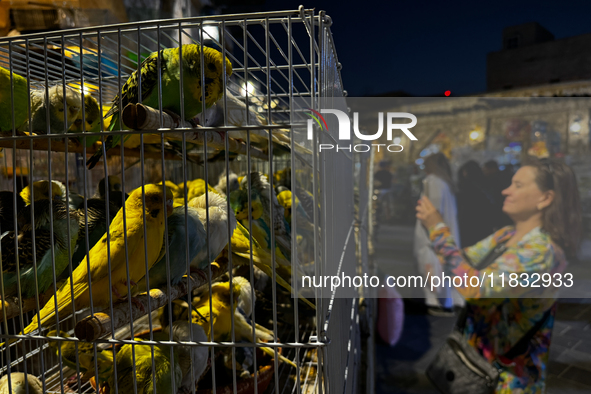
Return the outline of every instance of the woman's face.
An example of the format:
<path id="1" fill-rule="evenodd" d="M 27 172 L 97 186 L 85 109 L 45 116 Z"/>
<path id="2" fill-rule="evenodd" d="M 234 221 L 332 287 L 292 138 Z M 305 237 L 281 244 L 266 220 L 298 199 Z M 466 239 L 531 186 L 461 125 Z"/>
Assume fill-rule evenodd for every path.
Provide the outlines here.
<path id="1" fill-rule="evenodd" d="M 537 171 L 534 167 L 528 166 L 524 166 L 517 171 L 512 179 L 512 184 L 506 189 L 501 192 L 505 197 L 503 208 L 503 212 L 510 216 L 514 221 L 519 220 L 526 220 L 537 214 L 540 214 L 542 209 L 549 205 L 553 199 L 546 193 L 541 191 L 538 187 L 535 181 Z"/>

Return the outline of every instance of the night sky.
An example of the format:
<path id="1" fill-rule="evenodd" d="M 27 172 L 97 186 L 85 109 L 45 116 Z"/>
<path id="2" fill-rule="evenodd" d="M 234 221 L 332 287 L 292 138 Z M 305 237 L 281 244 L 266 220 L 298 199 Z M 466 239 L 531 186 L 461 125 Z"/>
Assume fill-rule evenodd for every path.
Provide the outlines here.
<path id="1" fill-rule="evenodd" d="M 477 93 L 486 91 L 486 57 L 488 52 L 502 49 L 502 31 L 504 27 L 535 21 L 545 27 L 558 39 L 591 32 L 591 1 L 562 1 L 558 2 L 498 0 L 492 1 L 390 1 L 365 0 L 356 2 L 328 0 L 318 0 L 307 2 L 288 0 L 267 0 L 265 9 L 270 10 L 298 9 L 299 4 L 326 11 L 333 21 L 332 30 L 339 59 L 343 65 L 342 74 L 344 85 L 350 96 L 371 95 L 401 90 L 416 96 L 442 95 L 445 90 L 450 90 L 454 96 Z"/>

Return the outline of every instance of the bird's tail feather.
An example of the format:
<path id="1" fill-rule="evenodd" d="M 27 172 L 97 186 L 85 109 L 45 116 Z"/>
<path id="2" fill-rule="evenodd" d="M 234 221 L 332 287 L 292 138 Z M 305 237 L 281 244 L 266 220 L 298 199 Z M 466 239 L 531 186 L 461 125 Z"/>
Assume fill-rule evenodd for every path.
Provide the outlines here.
<path id="1" fill-rule="evenodd" d="M 279 354 L 278 355 L 279 360 L 286 363 L 295 368 L 297 368 L 297 365 L 293 362 L 285 357 Z M 275 354 L 274 350 L 268 347 L 261 347 L 261 350 L 266 354 L 274 358 Z"/>
<path id="2" fill-rule="evenodd" d="M 266 263 L 261 260 L 258 256 L 252 255 L 254 265 L 262 271 L 271 278 L 273 277 L 272 267 L 271 269 L 270 261 Z M 293 293 L 293 289 L 290 284 L 286 281 L 276 272 L 276 282 L 287 290 Z M 233 250 L 233 254 L 250 261 L 250 253 L 242 253 L 234 251 Z M 303 296 L 299 296 L 300 299 L 314 310 L 316 309 L 315 305 Z"/>

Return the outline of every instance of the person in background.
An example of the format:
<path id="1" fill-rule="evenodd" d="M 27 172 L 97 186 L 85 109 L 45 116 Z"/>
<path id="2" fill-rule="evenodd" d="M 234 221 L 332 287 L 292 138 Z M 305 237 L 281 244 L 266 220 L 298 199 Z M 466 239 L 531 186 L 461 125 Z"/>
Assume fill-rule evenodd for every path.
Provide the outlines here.
<path id="1" fill-rule="evenodd" d="M 392 182 L 393 176 L 390 170 L 390 163 L 385 160 L 379 162 L 379 170 L 374 174 L 375 188 L 382 190 L 390 190 L 392 186 Z"/>
<path id="2" fill-rule="evenodd" d="M 470 160 L 461 166 L 458 172 L 458 192 L 457 196 L 458 218 L 460 237 L 463 247 L 470 246 L 494 232 L 497 219 L 495 209 L 495 200 L 488 189 L 486 188 L 484 174 L 478 163 L 474 160 Z"/>
<path id="3" fill-rule="evenodd" d="M 417 218 L 428 229 L 433 248 L 440 257 L 447 273 L 462 277 L 467 276 L 493 275 L 498 279 L 503 274 L 507 279 L 511 274 L 528 275 L 532 282 L 538 274 L 542 278 L 551 278 L 552 285 L 531 286 L 527 283 L 519 282 L 514 286 L 502 285 L 500 280 L 477 287 L 463 287 L 457 288 L 466 299 L 466 313 L 467 317 L 464 333 L 466 339 L 481 355 L 501 371 L 495 394 L 522 393 L 544 393 L 551 334 L 553 328 L 557 293 L 560 287 L 558 279 L 568 284 L 569 274 L 565 272 L 568 256 L 576 254 L 581 234 L 581 210 L 576 178 L 571 168 L 560 162 L 536 159 L 516 172 L 509 187 L 502 192 L 505 197 L 503 210 L 513 221 L 513 225 L 503 228 L 471 247 L 462 250 L 455 241 L 452 230 L 446 225 L 445 220 L 428 198 L 422 197 L 417 206 Z M 503 356 L 536 325 L 541 325 L 529 341 L 525 350 L 509 359 Z M 506 250 L 489 266 L 480 271 L 474 267 L 491 251 L 504 242 Z"/>
<path id="4" fill-rule="evenodd" d="M 379 164 L 379 170 L 374 175 L 374 189 L 378 191 L 378 204 L 377 217 L 378 221 L 386 221 L 390 219 L 393 214 L 393 198 L 392 193 L 393 179 L 393 175 L 390 169 L 390 162 L 383 160 Z"/>
<path id="5" fill-rule="evenodd" d="M 456 242 L 459 244 L 461 240 L 457 218 L 456 188 L 453 182 L 450 164 L 443 153 L 436 153 L 427 157 L 424 162 L 427 175 L 423 182 L 423 195 L 429 198 L 441 213 Z M 438 257 L 434 252 L 426 230 L 418 219 L 415 226 L 414 243 L 414 253 L 418 263 L 419 272 L 425 277 L 430 276 L 441 276 L 441 265 Z M 455 290 L 449 286 L 443 286 L 433 292 L 428 285 L 423 290 L 428 313 L 437 316 L 448 316 L 453 315 L 453 306 L 463 306 L 463 300 Z"/>

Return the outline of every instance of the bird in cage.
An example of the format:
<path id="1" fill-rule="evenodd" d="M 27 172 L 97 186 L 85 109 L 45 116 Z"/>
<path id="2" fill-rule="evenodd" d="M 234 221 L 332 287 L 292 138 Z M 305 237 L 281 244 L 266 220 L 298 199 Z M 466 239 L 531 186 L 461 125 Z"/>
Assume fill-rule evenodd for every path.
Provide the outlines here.
<path id="1" fill-rule="evenodd" d="M 303 233 L 310 236 L 313 236 L 314 228 L 312 221 L 302 206 L 298 197 L 296 195 L 295 199 L 296 209 L 295 209 L 297 220 L 297 230 L 298 234 Z M 291 191 L 281 185 L 277 189 L 278 194 L 277 199 L 284 209 L 284 216 L 288 224 L 292 227 L 292 215 L 294 210 L 292 208 L 292 200 L 293 196 Z"/>
<path id="2" fill-rule="evenodd" d="M 28 117 L 25 121 L 18 129 L 24 132 L 29 131 L 29 125 L 32 132 L 39 134 L 65 134 L 78 117 L 83 101 L 78 92 L 70 87 L 59 84 L 48 88 L 34 89 L 30 91 L 31 119 L 30 125 Z"/>
<path id="3" fill-rule="evenodd" d="M 218 182 L 214 188 L 220 193 L 226 196 L 230 194 L 233 191 L 239 189 L 240 185 L 237 174 L 231 171 L 226 175 L 225 169 L 218 178 Z"/>
<path id="4" fill-rule="evenodd" d="M 251 311 L 254 307 L 255 300 L 253 296 L 252 289 L 249 281 L 242 277 L 234 277 L 231 282 L 216 283 L 211 286 L 211 295 L 208 289 L 204 291 L 198 301 L 193 305 L 195 309 L 192 313 L 193 322 L 202 326 L 209 339 L 213 341 L 238 341 L 245 340 L 253 342 L 271 341 L 275 339 L 273 333 L 264 327 L 251 321 L 244 311 L 244 307 Z M 274 357 L 274 351 L 267 347 L 261 347 L 262 351 Z M 279 355 L 280 360 L 296 367 L 291 360 Z M 232 337 L 232 320 L 234 325 L 234 332 Z M 211 322 L 213 322 L 213 333 L 212 331 Z M 254 341 L 253 340 L 253 327 L 254 329 Z"/>
<path id="5" fill-rule="evenodd" d="M 168 248 L 164 244 L 162 245 L 161 258 L 151 267 L 148 275 L 138 282 L 134 290 L 136 292 L 142 293 L 147 291 L 147 284 L 151 288 L 165 289 L 169 282 L 173 287 L 180 282 L 187 271 L 187 262 L 191 263 L 206 247 L 206 234 L 198 210 L 192 207 L 179 206 L 173 209 L 173 213 L 167 218 L 168 232 Z M 167 276 L 167 266 L 168 270 L 169 279 Z M 168 249 L 168 257 L 165 255 Z M 188 249 L 188 256 L 186 252 Z"/>
<path id="6" fill-rule="evenodd" d="M 0 117 L 0 131 L 8 131 L 12 132 L 13 128 L 13 124 L 12 113 L 14 116 L 14 129 L 18 129 L 28 118 L 28 110 L 29 92 L 27 79 L 0 66 L 0 113 L 4 115 Z M 11 85 L 11 74 L 12 80 L 13 85 Z"/>
<path id="7" fill-rule="evenodd" d="M 117 214 L 110 226 L 108 234 L 105 234 L 73 272 L 71 277 L 60 287 L 55 296 L 51 298 L 39 312 L 41 327 L 47 327 L 53 324 L 56 311 L 63 317 L 71 313 L 73 300 L 78 311 L 90 307 L 90 298 L 89 277 L 92 284 L 92 296 L 94 307 L 107 307 L 112 298 L 113 302 L 124 299 L 127 295 L 129 286 L 134 285 L 144 277 L 147 263 L 148 269 L 157 261 L 162 245 L 165 228 L 164 220 L 172 211 L 173 196 L 169 189 L 164 196 L 161 186 L 150 184 L 139 187 L 133 191 L 125 203 L 125 228 L 122 208 Z M 37 330 L 39 320 L 36 318 L 22 331 L 23 335 Z M 147 238 L 144 240 L 144 230 Z M 127 267 L 129 271 L 129 278 L 127 274 Z"/>
<path id="8" fill-rule="evenodd" d="M 77 241 L 79 228 L 77 212 L 69 209 L 65 202 L 58 200 L 36 200 L 31 214 L 31 208 L 24 208 L 19 214 L 19 232 L 9 231 L 4 232 L 0 239 L 2 252 L 3 288 L 5 297 L 19 295 L 18 281 L 20 280 L 20 298 L 28 299 L 44 293 L 54 284 L 54 274 L 57 278 L 68 265 Z M 18 249 L 16 249 L 15 241 L 18 241 Z"/>
<path id="9" fill-rule="evenodd" d="M 202 178 L 198 178 L 187 182 L 187 196 L 188 200 L 192 200 L 194 198 L 205 194 L 205 182 Z M 219 194 L 215 188 L 208 184 L 207 187 L 209 193 Z"/>
<path id="10" fill-rule="evenodd" d="M 106 199 L 105 183 L 107 183 L 107 188 L 108 192 L 117 191 L 121 191 L 122 186 L 121 181 L 119 177 L 115 175 L 110 175 L 105 178 L 102 178 L 97 185 L 97 187 L 94 196 L 102 199 Z"/>
<path id="11" fill-rule="evenodd" d="M 33 187 L 27 186 L 21 191 L 21 196 L 28 206 L 33 197 L 35 201 L 42 199 L 56 199 L 64 201 L 68 200 L 69 208 L 76 210 L 80 208 L 84 201 L 84 197 L 71 190 L 67 190 L 65 185 L 62 182 L 54 180 L 51 181 L 51 193 L 50 190 L 50 182 L 46 180 L 42 180 L 33 182 Z"/>
<path id="12" fill-rule="evenodd" d="M 191 269 L 195 271 L 204 269 L 217 257 L 228 244 L 228 234 L 233 232 L 237 224 L 236 219 L 232 211 L 228 209 L 227 202 L 224 197 L 218 194 L 214 191 L 207 194 L 207 201 L 205 194 L 195 197 L 189 201 L 189 207 L 195 208 L 205 231 L 201 236 L 208 240 L 208 244 L 204 245 L 197 256 L 191 262 Z"/>
<path id="13" fill-rule="evenodd" d="M 85 132 L 96 133 L 101 131 L 100 122 L 103 119 L 98 101 L 89 93 L 84 94 L 84 111 L 80 110 L 78 115 L 68 130 L 69 133 L 81 133 Z M 94 136 L 91 138 L 86 137 L 86 146 L 89 147 L 100 137 Z M 78 140 L 82 143 L 85 141 L 85 137 L 79 137 Z"/>
<path id="14" fill-rule="evenodd" d="M 261 270 L 264 274 L 271 278 L 273 277 L 273 262 L 271 254 L 262 248 L 260 246 L 254 236 L 251 243 L 249 231 L 243 225 L 238 222 L 231 239 L 232 262 L 235 267 L 243 265 L 250 266 L 251 253 L 254 266 Z M 276 283 L 293 293 L 292 287 L 282 276 L 291 277 L 291 263 L 277 253 L 275 256 L 275 273 Z M 304 297 L 300 297 L 301 300 L 313 309 L 315 309 L 314 305 Z"/>
<path id="15" fill-rule="evenodd" d="M 174 199 L 175 207 L 180 206 L 185 204 L 184 199 L 184 186 L 182 187 L 169 180 L 166 180 L 165 183 L 166 187 L 170 189 L 173 195 Z M 162 182 L 160 182 L 156 185 L 162 186 Z"/>
<path id="16" fill-rule="evenodd" d="M 108 384 L 110 393 L 135 393 L 134 384 L 137 388 L 137 394 L 168 393 L 176 393 L 183 378 L 183 372 L 178 359 L 178 352 L 174 352 L 173 360 L 170 359 L 170 346 L 164 345 L 154 345 L 152 351 L 152 345 L 141 345 L 142 339 L 134 339 L 139 344 L 126 344 L 116 353 L 117 389 L 115 389 L 115 375 L 111 374 Z M 169 337 L 163 333 L 154 334 L 154 339 L 168 341 Z"/>
<path id="17" fill-rule="evenodd" d="M 16 216 L 25 206 L 25 202 L 19 194 L 14 193 L 10 191 L 0 191 L 0 234 L 1 234 L 8 230 L 14 230 L 14 220 Z M 16 212 L 15 209 L 15 198 L 16 200 Z"/>
<path id="18" fill-rule="evenodd" d="M 31 204 L 31 201 L 46 200 L 55 199 L 62 200 L 62 195 L 63 191 L 60 184 L 57 181 L 53 180 L 50 182 L 46 180 L 42 180 L 38 181 L 34 181 L 32 186 L 28 185 L 20 192 L 20 196 L 23 200 L 27 206 Z"/>
<path id="19" fill-rule="evenodd" d="M 248 188 L 248 177 L 244 177 L 241 181 L 240 185 L 240 189 L 235 191 L 230 194 L 230 200 L 235 213 L 248 209 L 248 198 L 250 193 L 251 201 L 259 198 L 262 209 L 262 213 L 259 218 L 253 220 L 253 224 L 265 231 L 266 235 L 266 245 L 271 245 L 271 231 L 274 231 L 276 244 L 283 256 L 289 260 L 291 257 L 291 239 L 289 227 L 284 218 L 284 209 L 279 203 L 277 199 L 275 190 L 270 185 L 266 176 L 259 172 L 252 172 L 250 175 L 250 191 Z M 273 205 L 273 215 L 271 218 L 271 200 Z"/>
<path id="20" fill-rule="evenodd" d="M 193 392 L 193 389 L 208 367 L 209 359 L 209 347 L 205 346 L 179 346 L 174 348 L 178 355 L 178 360 L 182 373 L 182 380 L 180 383 L 179 392 L 188 394 Z M 191 323 L 185 320 L 176 320 L 172 325 L 165 328 L 164 333 L 168 335 L 171 330 L 173 335 L 173 340 L 181 342 L 207 342 L 208 338 L 203 329 L 200 325 Z"/>
<path id="21" fill-rule="evenodd" d="M 49 347 L 55 351 L 56 356 L 61 357 L 62 363 L 76 372 L 78 368 L 82 374 L 81 381 L 85 382 L 95 375 L 95 355 L 96 353 L 96 363 L 98 367 L 98 375 L 99 381 L 107 381 L 114 370 L 113 351 L 97 349 L 95 353 L 95 344 L 87 342 L 81 342 L 54 340 L 49 339 L 48 343 Z M 59 331 L 53 330 L 47 333 L 47 337 L 54 337 L 69 338 L 70 336 L 64 331 Z"/>
<path id="22" fill-rule="evenodd" d="M 9 375 L 4 375 L 0 381 L 0 394 L 43 394 L 43 383 L 36 377 L 30 373 L 26 374 L 21 372 L 14 372 Z M 10 383 L 8 382 L 10 377 Z"/>
<path id="23" fill-rule="evenodd" d="M 143 61 L 140 67 L 141 87 L 138 86 L 139 78 L 137 70 L 133 72 L 121 89 L 120 93 L 113 100 L 113 106 L 107 115 L 113 115 L 109 129 L 111 131 L 118 127 L 120 114 L 127 104 L 132 103 L 136 104 L 140 102 L 140 93 L 142 104 L 156 109 L 160 108 L 160 100 L 162 104 L 162 109 L 177 116 L 181 116 L 181 106 L 183 106 L 185 120 L 189 121 L 204 110 L 214 104 L 224 94 L 225 78 L 232 75 L 232 64 L 218 50 L 196 44 L 182 45 L 182 66 L 180 64 L 181 48 L 170 48 L 154 52 Z M 121 139 L 121 135 L 111 135 L 105 142 L 105 151 L 118 145 Z M 102 149 L 96 152 L 88 162 L 88 168 L 92 169 L 102 156 Z M 201 75 L 203 71 L 205 79 L 205 100 L 202 96 Z M 184 101 L 181 103 L 181 68 L 182 68 Z M 204 65 L 201 64 L 201 54 L 204 58 Z M 157 86 L 161 81 L 162 91 Z M 118 108 L 120 99 L 123 108 Z"/>

